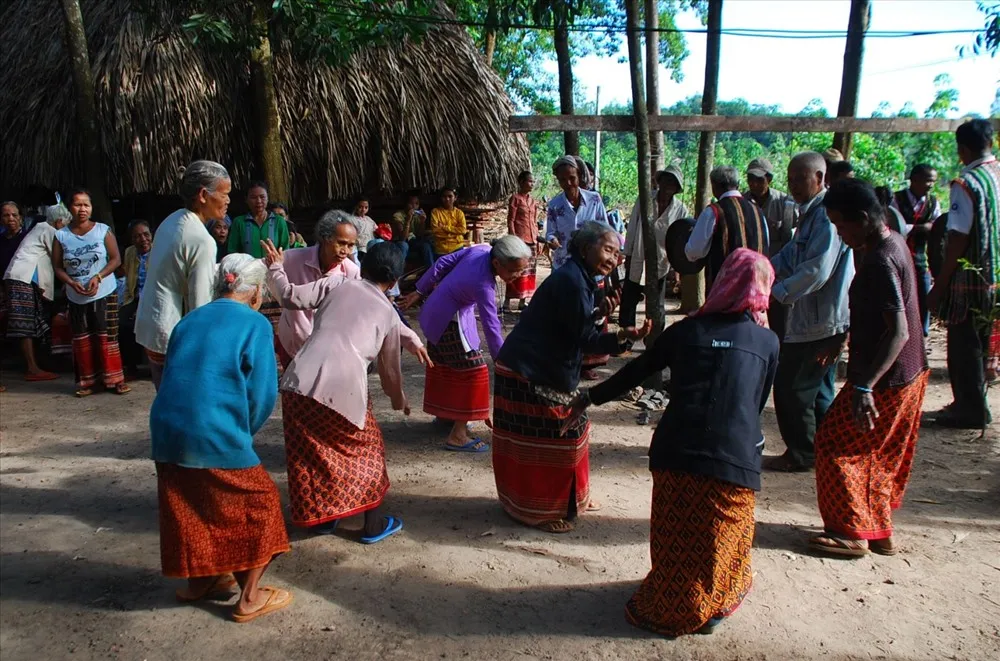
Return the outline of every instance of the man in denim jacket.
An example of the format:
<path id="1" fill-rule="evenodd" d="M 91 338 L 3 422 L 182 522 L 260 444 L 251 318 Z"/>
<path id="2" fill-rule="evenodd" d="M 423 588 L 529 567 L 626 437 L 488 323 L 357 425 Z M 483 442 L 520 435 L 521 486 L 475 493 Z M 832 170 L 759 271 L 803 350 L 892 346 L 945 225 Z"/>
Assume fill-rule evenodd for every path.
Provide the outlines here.
<path id="1" fill-rule="evenodd" d="M 788 167 L 789 192 L 799 206 L 799 221 L 795 236 L 771 261 L 777 275 L 771 296 L 779 303 L 792 306 L 783 340 L 774 387 L 774 400 L 779 429 L 787 448 L 783 456 L 768 459 L 765 468 L 783 471 L 807 471 L 813 467 L 815 431 L 833 401 L 837 358 L 842 350 L 849 324 L 848 291 L 855 272 L 852 252 L 843 242 L 826 214 L 823 204 L 826 164 L 822 155 L 815 152 L 802 152 L 793 158 Z"/>

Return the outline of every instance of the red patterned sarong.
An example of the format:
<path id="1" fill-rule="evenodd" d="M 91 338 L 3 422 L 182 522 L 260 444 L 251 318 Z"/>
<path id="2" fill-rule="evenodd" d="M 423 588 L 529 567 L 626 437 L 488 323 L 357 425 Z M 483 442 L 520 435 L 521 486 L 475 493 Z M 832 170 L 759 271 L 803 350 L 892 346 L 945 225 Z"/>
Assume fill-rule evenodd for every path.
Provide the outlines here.
<path id="1" fill-rule="evenodd" d="M 892 536 L 891 512 L 900 507 L 913 463 L 923 403 L 929 372 L 925 371 L 910 383 L 904 386 L 874 391 L 875 406 L 879 414 L 873 431 L 861 430 L 852 412 L 853 386 L 849 381 L 836 397 L 816 434 L 816 476 L 818 504 L 826 532 L 848 539 L 867 540 L 881 540 Z"/>
<path id="2" fill-rule="evenodd" d="M 246 469 L 194 469 L 157 461 L 161 561 L 163 574 L 168 577 L 191 578 L 214 576 L 266 566 L 274 557 L 290 550 L 278 489 L 262 465 Z"/>
<path id="3" fill-rule="evenodd" d="M 572 518 L 586 507 L 589 501 L 589 441 L 590 423 L 584 414 L 563 436 L 559 430 L 571 411 L 572 394 L 541 391 L 521 376 L 501 364 L 496 364 L 494 377 L 493 452 L 492 459 L 498 495 L 504 509 L 515 519 L 528 525 Z"/>
<path id="4" fill-rule="evenodd" d="M 116 294 L 111 294 L 103 298 L 85 304 L 69 303 L 70 320 L 73 334 L 72 342 L 74 365 L 78 387 L 88 390 L 98 382 L 98 375 L 102 376 L 103 385 L 110 388 L 125 381 L 118 343 L 118 300 Z"/>
<path id="5" fill-rule="evenodd" d="M 466 350 L 457 322 L 451 322 L 437 343 L 427 342 L 427 351 L 435 366 L 426 370 L 426 376 L 423 409 L 425 413 L 447 420 L 458 421 L 488 420 L 490 413 L 490 382 L 489 371 L 481 352 L 477 350 Z"/>
<path id="6" fill-rule="evenodd" d="M 651 570 L 626 606 L 626 619 L 635 626 L 666 636 L 676 636 L 696 632 L 712 618 L 731 615 L 744 599 L 752 585 L 751 550 L 754 533 L 755 493 L 750 489 L 705 476 L 663 470 L 653 472 L 650 544 Z"/>
<path id="7" fill-rule="evenodd" d="M 154 365 L 162 369 L 165 366 L 166 356 L 167 355 L 147 349 L 145 349 L 145 354 L 148 362 L 152 365 Z"/>
<path id="8" fill-rule="evenodd" d="M 285 391 L 281 394 L 292 523 L 301 526 L 312 526 L 347 517 L 379 507 L 390 485 L 385 462 L 385 449 L 381 431 L 373 415 L 370 398 L 364 429 L 359 429 L 334 410 L 308 397 Z"/>
<path id="9" fill-rule="evenodd" d="M 530 299 L 534 293 L 536 288 L 536 277 L 537 259 L 535 256 L 535 244 L 527 244 L 533 253 L 529 260 L 527 268 L 521 273 L 521 275 L 506 285 L 506 293 L 505 297 L 508 301 L 513 300 Z"/>

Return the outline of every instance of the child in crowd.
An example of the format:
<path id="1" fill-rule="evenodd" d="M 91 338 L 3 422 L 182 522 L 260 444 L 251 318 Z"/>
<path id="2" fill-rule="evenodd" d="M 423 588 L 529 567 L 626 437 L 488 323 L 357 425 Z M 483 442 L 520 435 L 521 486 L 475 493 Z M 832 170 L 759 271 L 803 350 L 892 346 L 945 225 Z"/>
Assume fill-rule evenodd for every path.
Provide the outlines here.
<path id="1" fill-rule="evenodd" d="M 374 233 L 376 229 L 376 222 L 368 215 L 370 208 L 370 202 L 367 198 L 363 197 L 358 200 L 353 210 L 353 214 L 359 221 L 358 239 L 357 244 L 359 247 L 358 256 L 359 260 L 363 260 L 367 250 L 367 246 L 374 238 Z"/>

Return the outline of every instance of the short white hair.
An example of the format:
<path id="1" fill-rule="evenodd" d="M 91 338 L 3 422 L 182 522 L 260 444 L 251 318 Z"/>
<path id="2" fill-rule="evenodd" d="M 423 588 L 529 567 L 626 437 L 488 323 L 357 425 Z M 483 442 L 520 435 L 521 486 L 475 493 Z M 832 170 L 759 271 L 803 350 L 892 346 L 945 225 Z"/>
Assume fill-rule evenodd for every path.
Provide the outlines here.
<path id="1" fill-rule="evenodd" d="M 523 240 L 513 234 L 508 234 L 492 242 L 491 257 L 498 259 L 502 264 L 506 265 L 521 259 L 529 259 L 532 255 L 531 249 L 527 246 Z"/>
<path id="2" fill-rule="evenodd" d="M 45 207 L 45 218 L 48 223 L 54 225 L 60 221 L 67 222 L 72 218 L 71 214 L 63 204 L 60 203 Z"/>
<path id="3" fill-rule="evenodd" d="M 361 230 L 361 222 L 355 215 L 339 210 L 332 210 L 327 212 L 320 218 L 315 227 L 315 234 L 317 241 L 322 242 L 329 241 L 335 238 L 337 226 L 343 224 L 350 224 L 359 234 Z"/>
<path id="4" fill-rule="evenodd" d="M 236 253 L 225 256 L 218 267 L 215 286 L 215 299 L 228 294 L 246 294 L 264 285 L 267 274 L 267 269 L 263 261 L 243 253 Z"/>

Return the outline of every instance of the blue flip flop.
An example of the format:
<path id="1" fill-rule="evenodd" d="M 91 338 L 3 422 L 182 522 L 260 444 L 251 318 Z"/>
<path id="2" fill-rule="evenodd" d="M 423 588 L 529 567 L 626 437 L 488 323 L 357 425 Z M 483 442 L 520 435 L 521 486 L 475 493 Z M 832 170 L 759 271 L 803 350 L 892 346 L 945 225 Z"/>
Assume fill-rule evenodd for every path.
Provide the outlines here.
<path id="1" fill-rule="evenodd" d="M 392 535 L 401 531 L 403 527 L 402 519 L 398 519 L 392 516 L 387 516 L 385 529 L 377 535 L 370 537 L 361 536 L 360 542 L 364 544 L 374 544 L 383 540 Z"/>
<path id="2" fill-rule="evenodd" d="M 313 526 L 309 529 L 313 534 L 322 535 L 330 535 L 334 534 L 339 524 L 339 518 L 334 520 Z"/>
<path id="3" fill-rule="evenodd" d="M 449 451 L 458 452 L 481 453 L 489 451 L 490 447 L 489 443 L 484 442 L 479 438 L 474 438 L 464 445 L 458 446 L 446 443 L 444 448 Z M 477 448 L 476 445 L 482 443 L 481 447 Z"/>

